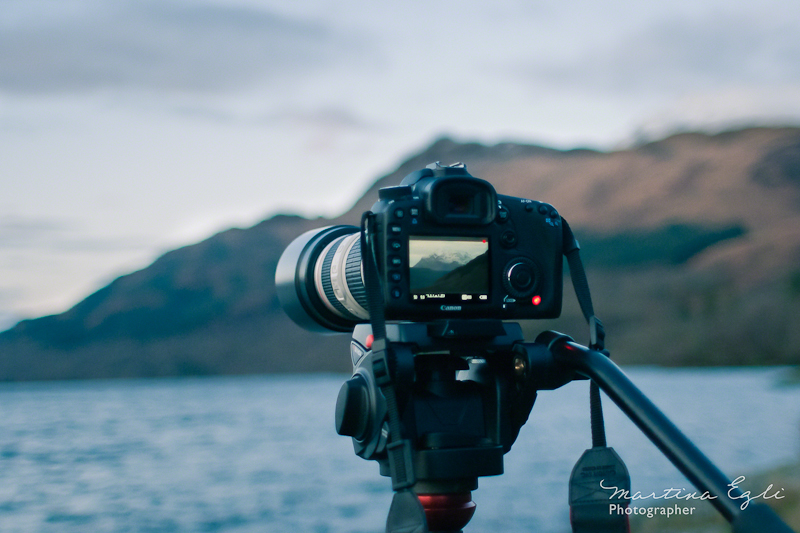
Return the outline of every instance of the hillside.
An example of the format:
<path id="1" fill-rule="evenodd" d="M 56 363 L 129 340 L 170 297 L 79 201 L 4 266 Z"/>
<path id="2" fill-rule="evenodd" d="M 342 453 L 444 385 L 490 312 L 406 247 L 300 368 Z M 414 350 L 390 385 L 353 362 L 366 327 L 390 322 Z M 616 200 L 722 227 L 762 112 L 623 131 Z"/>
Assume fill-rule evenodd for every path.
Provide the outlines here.
<path id="1" fill-rule="evenodd" d="M 199 243 L 166 253 L 147 268 L 121 277 L 62 314 L 24 321 L 0 335 L 0 380 L 14 380 L 324 371 L 348 371 L 348 336 L 316 336 L 293 325 L 281 312 L 273 286 L 274 267 L 285 245 L 310 227 L 355 222 L 375 202 L 378 187 L 397 184 L 405 175 L 434 161 L 465 161 L 472 174 L 492 182 L 500 193 L 546 201 L 556 206 L 570 222 L 581 243 L 597 312 L 607 326 L 611 351 L 620 362 L 670 364 L 796 364 L 800 358 L 800 334 L 792 323 L 800 313 L 800 128 L 752 128 L 713 135 L 685 133 L 625 150 L 604 153 L 585 149 L 567 151 L 510 143 L 487 146 L 441 139 L 401 164 L 396 171 L 379 179 L 347 213 L 333 220 L 278 216 L 247 229 L 230 229 Z M 584 329 L 571 289 L 567 287 L 563 319 L 523 324 L 528 335 L 551 328 L 571 333 L 584 342 Z"/>

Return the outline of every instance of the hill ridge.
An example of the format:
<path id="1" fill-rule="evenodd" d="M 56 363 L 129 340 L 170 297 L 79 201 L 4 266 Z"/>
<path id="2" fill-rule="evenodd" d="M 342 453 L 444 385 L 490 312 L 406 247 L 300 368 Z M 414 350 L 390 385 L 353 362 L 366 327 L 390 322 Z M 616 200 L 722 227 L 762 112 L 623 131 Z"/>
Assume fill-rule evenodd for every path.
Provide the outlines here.
<path id="1" fill-rule="evenodd" d="M 296 236 L 311 228 L 340 223 L 358 224 L 359 215 L 376 201 L 378 187 L 398 184 L 404 175 L 434 161 L 465 161 L 471 173 L 494 184 L 499 193 L 551 202 L 570 221 L 584 247 L 588 275 L 597 277 L 604 306 L 623 339 L 638 347 L 654 342 L 689 320 L 710 328 L 715 320 L 746 321 L 745 313 L 757 313 L 741 300 L 745 289 L 765 300 L 779 294 L 782 314 L 795 309 L 800 289 L 800 239 L 800 128 L 748 128 L 712 134 L 687 132 L 621 150 L 605 152 L 581 148 L 566 150 L 506 142 L 489 145 L 440 137 L 425 149 L 402 160 L 396 170 L 379 178 L 346 213 L 331 219 L 278 215 L 245 229 L 231 228 L 197 243 L 164 253 L 148 267 L 118 278 L 63 313 L 24 321 L 0 334 L 0 379 L 11 380 L 348 370 L 347 336 L 323 337 L 305 333 L 290 322 L 281 312 L 273 286 L 274 269 L 282 249 Z M 622 353 L 621 360 L 683 364 L 691 361 L 704 333 L 693 332 L 699 338 L 662 349 L 645 361 Z M 743 356 L 744 343 L 736 356 L 705 358 L 705 363 L 791 362 L 798 352 L 774 347 L 767 357 Z M 618 297 L 668 314 L 649 324 L 619 306 Z M 759 308 L 761 313 L 772 318 L 782 344 L 795 341 L 780 313 Z M 579 316 L 565 306 L 564 321 L 581 328 Z M 636 323 L 635 334 L 624 333 L 627 321 Z M 622 259 L 624 252 L 637 252 L 637 259 Z M 615 295 L 608 287 L 626 287 Z M 697 284 L 697 293 L 682 294 Z"/>

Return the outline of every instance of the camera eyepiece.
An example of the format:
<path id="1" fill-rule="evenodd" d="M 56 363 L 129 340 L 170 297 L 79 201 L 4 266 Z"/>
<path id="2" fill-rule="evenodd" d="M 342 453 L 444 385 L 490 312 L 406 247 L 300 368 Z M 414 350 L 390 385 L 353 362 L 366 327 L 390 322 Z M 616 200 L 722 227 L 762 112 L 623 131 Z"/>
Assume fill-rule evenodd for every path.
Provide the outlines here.
<path id="1" fill-rule="evenodd" d="M 463 162 L 449 166 L 443 166 L 436 162 L 425 169 L 409 174 L 400 185 L 411 186 L 417 195 L 424 200 L 424 213 L 432 223 L 439 225 L 486 226 L 495 219 L 497 206 L 497 195 L 495 189 L 487 182 L 469 175 Z"/>

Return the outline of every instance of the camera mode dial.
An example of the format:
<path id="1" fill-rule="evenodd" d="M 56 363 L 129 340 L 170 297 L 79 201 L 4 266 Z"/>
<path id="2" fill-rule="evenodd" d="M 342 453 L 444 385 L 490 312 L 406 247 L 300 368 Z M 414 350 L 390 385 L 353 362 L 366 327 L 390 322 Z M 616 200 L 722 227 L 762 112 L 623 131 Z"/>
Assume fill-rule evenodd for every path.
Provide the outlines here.
<path id="1" fill-rule="evenodd" d="M 522 257 L 511 260 L 505 267 L 502 280 L 503 286 L 508 294 L 516 298 L 521 298 L 532 295 L 538 287 L 540 278 L 540 274 L 539 269 L 535 262 L 528 258 Z"/>

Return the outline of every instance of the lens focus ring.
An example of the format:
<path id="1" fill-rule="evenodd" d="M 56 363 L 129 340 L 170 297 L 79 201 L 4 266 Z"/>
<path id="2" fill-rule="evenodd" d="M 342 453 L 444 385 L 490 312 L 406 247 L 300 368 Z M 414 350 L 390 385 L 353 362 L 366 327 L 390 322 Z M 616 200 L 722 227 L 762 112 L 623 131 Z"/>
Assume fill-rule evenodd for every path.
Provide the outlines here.
<path id="1" fill-rule="evenodd" d="M 352 251 L 360 241 L 360 233 L 354 233 L 340 238 L 330 243 L 326 249 L 320 254 L 315 267 L 315 284 L 322 301 L 325 306 L 338 315 L 348 320 L 361 321 L 369 318 L 363 296 L 359 302 L 354 294 L 364 291 L 363 282 L 359 272 L 357 276 L 352 271 L 361 267 L 351 266 L 348 270 L 348 263 L 355 261 L 360 261 L 360 248 Z"/>

